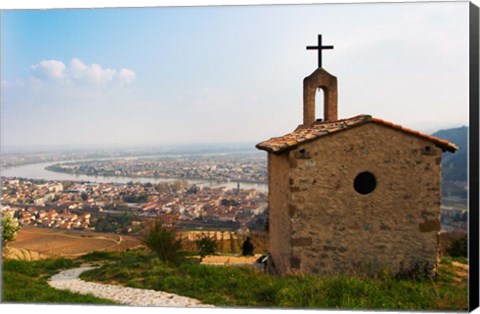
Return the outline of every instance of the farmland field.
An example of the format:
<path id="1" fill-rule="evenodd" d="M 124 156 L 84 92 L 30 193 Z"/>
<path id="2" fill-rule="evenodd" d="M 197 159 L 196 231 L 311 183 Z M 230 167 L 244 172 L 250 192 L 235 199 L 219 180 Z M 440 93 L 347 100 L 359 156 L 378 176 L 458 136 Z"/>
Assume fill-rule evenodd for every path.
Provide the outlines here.
<path id="1" fill-rule="evenodd" d="M 59 257 L 74 258 L 93 251 L 122 251 L 140 246 L 140 241 L 133 236 L 128 236 L 113 234 L 89 232 L 90 231 L 77 231 L 29 227 L 24 227 L 18 232 L 16 240 L 10 244 L 10 246 L 7 258 L 31 260 L 41 259 L 51 257 Z M 232 254 L 237 255 L 241 253 L 241 246 L 246 237 L 230 231 L 183 231 L 178 233 L 183 240 L 183 249 L 189 251 L 197 251 L 195 240 L 204 235 L 214 239 L 217 243 L 217 253 L 224 254 Z M 255 248 L 255 253 L 263 254 L 267 249 L 267 242 L 266 235 L 256 234 L 250 235 Z"/>
<path id="2" fill-rule="evenodd" d="M 61 256 L 69 258 L 79 256 L 94 251 L 121 251 L 139 246 L 139 241 L 133 237 L 120 235 L 88 232 L 40 228 L 30 227 L 26 227 L 20 230 L 15 241 L 11 243 L 8 258 L 31 259 L 35 259 Z"/>

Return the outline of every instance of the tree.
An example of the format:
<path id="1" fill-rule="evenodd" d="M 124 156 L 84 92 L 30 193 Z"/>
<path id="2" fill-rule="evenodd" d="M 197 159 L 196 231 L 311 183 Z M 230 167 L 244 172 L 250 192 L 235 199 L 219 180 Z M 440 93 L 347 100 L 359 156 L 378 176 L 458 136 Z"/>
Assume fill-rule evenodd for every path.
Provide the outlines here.
<path id="1" fill-rule="evenodd" d="M 161 182 L 157 184 L 154 187 L 157 192 L 163 193 L 167 193 L 171 192 L 171 189 L 167 182 Z"/>
<path id="2" fill-rule="evenodd" d="M 2 222 L 1 226 L 2 232 L 2 253 L 3 257 L 6 254 L 7 250 L 7 246 L 9 242 L 14 241 L 17 233 L 20 228 L 19 223 L 14 220 L 12 215 L 10 214 L 3 214 L 2 217 Z"/>
<path id="3" fill-rule="evenodd" d="M 148 199 L 148 195 L 146 194 L 142 194 L 136 195 L 131 194 L 127 195 L 123 195 L 122 198 L 124 202 L 131 203 L 142 203 L 147 201 Z"/>
<path id="4" fill-rule="evenodd" d="M 176 180 L 174 181 L 173 182 L 173 188 L 174 192 L 179 192 L 185 190 L 187 188 L 188 182 L 187 180 Z"/>

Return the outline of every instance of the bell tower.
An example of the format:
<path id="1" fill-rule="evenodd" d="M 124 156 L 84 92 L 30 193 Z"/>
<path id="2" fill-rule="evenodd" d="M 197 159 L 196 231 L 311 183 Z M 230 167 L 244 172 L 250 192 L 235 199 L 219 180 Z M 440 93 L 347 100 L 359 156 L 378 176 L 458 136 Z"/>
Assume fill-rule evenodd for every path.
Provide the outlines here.
<path id="1" fill-rule="evenodd" d="M 303 106 L 304 104 L 303 127 L 309 127 L 316 121 L 315 112 L 315 95 L 318 88 L 322 89 L 324 93 L 324 121 L 334 121 L 338 120 L 338 109 L 337 78 L 329 73 L 324 69 L 322 67 L 322 49 L 333 49 L 333 46 L 322 46 L 322 36 L 318 34 L 318 46 L 307 46 L 308 50 L 313 49 L 318 50 L 318 68 L 310 75 L 306 77 L 303 82 L 304 87 Z"/>

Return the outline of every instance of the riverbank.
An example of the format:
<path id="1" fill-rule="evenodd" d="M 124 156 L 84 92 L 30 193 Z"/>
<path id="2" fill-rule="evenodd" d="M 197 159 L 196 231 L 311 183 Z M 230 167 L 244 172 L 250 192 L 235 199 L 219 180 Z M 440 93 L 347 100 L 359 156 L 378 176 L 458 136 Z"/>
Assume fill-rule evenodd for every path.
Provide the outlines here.
<path id="1" fill-rule="evenodd" d="M 66 181 L 85 182 L 108 183 L 120 183 L 125 184 L 131 181 L 143 183 L 156 183 L 173 181 L 176 179 L 164 178 L 125 177 L 99 176 L 92 176 L 80 174 L 75 174 L 55 172 L 46 170 L 45 168 L 59 162 L 45 162 L 41 163 L 32 164 L 6 169 L 2 169 L 1 174 L 2 178 L 20 178 L 51 181 Z M 226 182 L 218 183 L 205 180 L 187 179 L 188 182 L 199 186 L 218 187 L 224 186 L 228 189 L 233 189 L 237 188 L 237 182 Z M 247 182 L 241 182 L 240 184 L 242 189 L 249 189 L 253 188 L 261 192 L 268 192 L 268 184 Z"/>
<path id="2" fill-rule="evenodd" d="M 170 177 L 152 176 L 129 174 L 130 175 L 116 174 L 107 175 L 97 174 L 91 174 L 79 172 L 68 171 L 67 169 L 56 167 L 54 165 L 45 167 L 45 171 L 46 170 L 59 173 L 68 174 L 76 176 L 79 175 L 83 175 L 95 178 L 99 177 L 114 178 L 127 178 L 134 182 L 138 179 L 168 180 L 171 181 L 180 180 L 206 182 L 210 182 L 211 184 L 218 185 L 229 183 L 242 183 L 262 185 L 266 185 L 269 183 L 265 181 L 238 179 L 221 180 L 208 178 L 196 177 L 178 177 L 174 176 Z"/>

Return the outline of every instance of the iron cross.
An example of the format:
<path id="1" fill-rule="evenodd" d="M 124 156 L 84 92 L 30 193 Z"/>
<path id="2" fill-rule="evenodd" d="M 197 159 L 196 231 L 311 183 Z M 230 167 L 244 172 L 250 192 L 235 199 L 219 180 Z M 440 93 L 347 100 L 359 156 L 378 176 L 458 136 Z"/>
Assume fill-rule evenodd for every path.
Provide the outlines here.
<path id="1" fill-rule="evenodd" d="M 306 49 L 309 50 L 318 50 L 318 67 L 321 68 L 322 66 L 322 50 L 325 49 L 332 49 L 335 47 L 331 46 L 322 46 L 322 35 L 319 34 L 318 37 L 318 46 L 307 46 Z"/>

